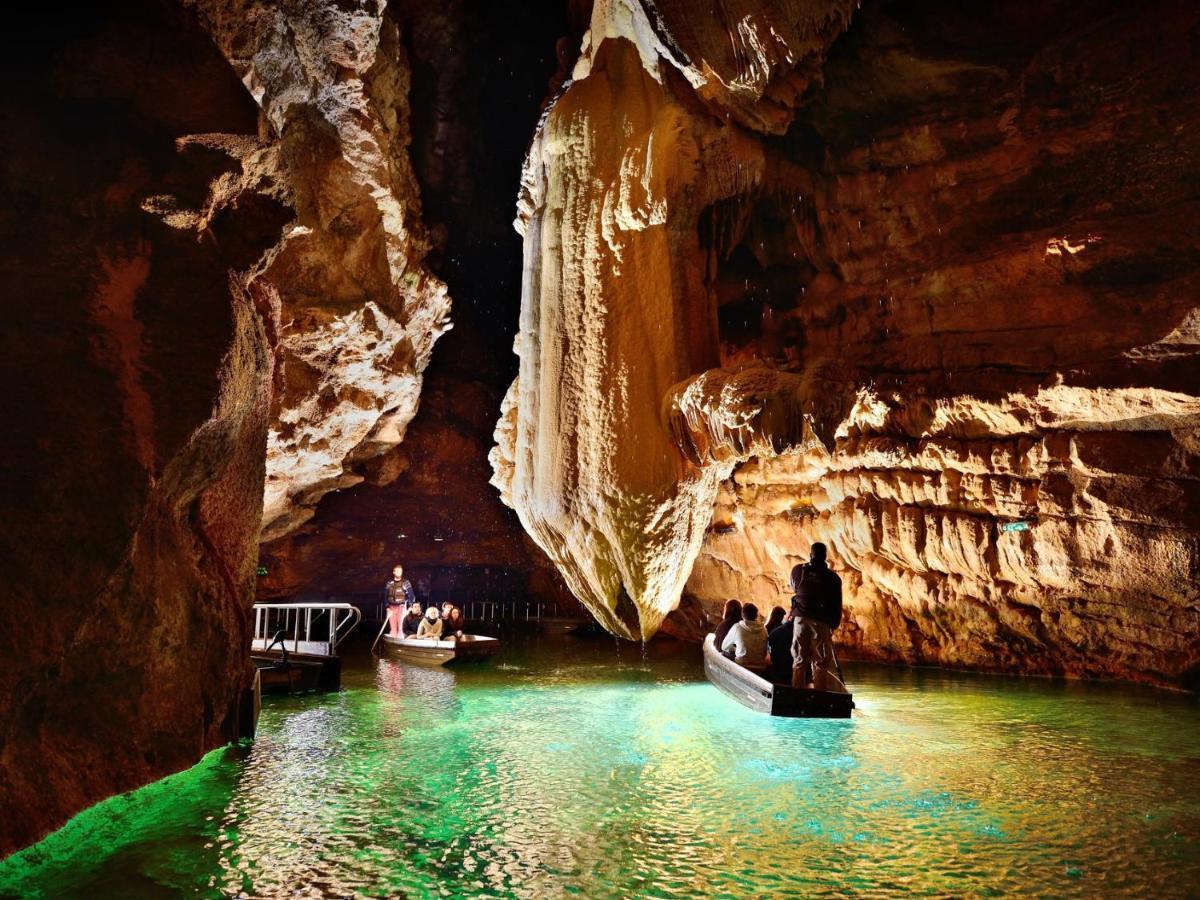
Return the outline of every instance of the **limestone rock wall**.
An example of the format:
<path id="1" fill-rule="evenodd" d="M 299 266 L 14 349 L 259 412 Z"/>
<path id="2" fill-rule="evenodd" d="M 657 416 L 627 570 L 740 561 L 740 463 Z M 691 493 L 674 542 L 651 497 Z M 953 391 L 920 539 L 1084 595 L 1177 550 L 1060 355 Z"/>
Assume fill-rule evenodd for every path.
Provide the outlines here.
<path id="1" fill-rule="evenodd" d="M 526 297 L 517 349 L 523 364 L 497 432 L 496 481 L 579 595 L 617 632 L 648 632 L 683 599 L 667 626 L 692 635 L 725 597 L 784 602 L 786 573 L 814 539 L 826 540 L 851 589 L 846 641 L 866 656 L 961 665 L 1189 682 L 1197 668 L 1197 342 L 1196 176 L 1194 10 L 1172 2 L 1143 7 L 1016 3 L 976 10 L 953 4 L 865 4 L 850 17 L 830 3 L 820 26 L 784 3 L 676 23 L 665 4 L 599 5 L 581 65 L 536 137 L 519 209 L 526 240 Z M 612 94 L 660 122 L 671 121 L 669 141 L 648 126 L 609 116 Z M 746 53 L 759 33 L 777 34 L 772 53 Z M 809 26 L 789 32 L 774 21 L 783 10 Z M 721 35 L 737 49 L 723 69 Z"/>
<path id="2" fill-rule="evenodd" d="M 399 0 L 388 5 L 387 15 L 396 21 L 410 74 L 406 100 L 412 140 L 409 151 L 431 249 L 423 262 L 445 282 L 455 302 L 453 331 L 441 338 L 422 379 L 421 404 L 400 445 L 354 467 L 366 480 L 324 497 L 311 520 L 263 546 L 264 576 L 257 581 L 259 597 L 352 595 L 361 600 L 377 597 L 394 561 L 402 562 L 419 591 L 424 585 L 439 597 L 535 600 L 577 607 L 550 564 L 488 484 L 492 472 L 487 462 L 496 411 L 517 366 L 510 349 L 516 328 L 520 283 L 520 240 L 510 227 L 512 202 L 529 136 L 552 77 L 572 63 L 564 38 L 562 58 L 555 51 L 559 38 L 574 28 L 565 3 L 482 4 L 451 0 Z M 583 22 L 569 50 L 576 51 Z"/>
<path id="3" fill-rule="evenodd" d="M 252 674 L 246 657 L 273 375 L 271 343 L 277 300 L 258 274 L 290 213 L 264 172 L 274 168 L 258 139 L 256 106 L 193 18 L 166 4 L 148 1 L 48 18 L 41 10 L 10 20 L 15 44 L 2 56 L 7 88 L 0 102 L 1 281 L 5 307 L 2 349 L 4 427 L 0 431 L 0 548 L 5 589 L 0 616 L 0 856 L 31 842 L 85 806 L 182 768 L 235 735 L 238 696 Z"/>
<path id="4" fill-rule="evenodd" d="M 678 68 L 662 27 L 670 12 L 653 18 L 637 3 L 597 3 L 573 79 L 546 114 L 527 158 L 517 224 L 525 237 L 522 312 L 516 348 L 522 366 L 507 398 L 493 456 L 497 485 L 534 539 L 556 563 L 575 594 L 614 632 L 629 637 L 651 636 L 676 602 L 703 535 L 718 483 L 728 471 L 694 465 L 679 456 L 662 421 L 662 405 L 672 383 L 719 362 L 715 316 L 704 280 L 705 258 L 695 223 L 705 207 L 762 186 L 769 166 L 763 147 L 743 130 L 700 107 L 688 76 L 726 96 L 720 65 Z M 761 94 L 778 68 L 773 50 L 756 82 L 745 86 L 747 95 Z M 830 20 L 842 16 L 840 4 L 828 4 Z M 753 95 L 738 102 L 756 109 Z"/>
<path id="5" fill-rule="evenodd" d="M 268 444 L 262 540 L 273 541 L 310 519 L 322 495 L 363 481 L 362 463 L 398 445 L 419 405 L 422 377 L 437 338 L 450 327 L 448 290 L 424 265 L 431 246 L 421 215 L 420 194 L 408 154 L 411 135 L 408 99 L 411 75 L 398 21 L 381 2 L 277 3 L 248 0 L 184 0 L 193 7 L 262 110 L 263 130 L 275 145 L 297 215 L 264 275 L 278 291 L 281 307 L 275 346 L 281 368 Z"/>

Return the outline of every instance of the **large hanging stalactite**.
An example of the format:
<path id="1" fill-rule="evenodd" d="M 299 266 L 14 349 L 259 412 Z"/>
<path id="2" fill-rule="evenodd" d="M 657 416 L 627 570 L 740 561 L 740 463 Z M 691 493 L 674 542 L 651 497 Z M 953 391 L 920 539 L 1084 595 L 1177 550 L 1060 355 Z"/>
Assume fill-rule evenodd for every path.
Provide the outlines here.
<path id="1" fill-rule="evenodd" d="M 679 601 L 674 575 L 690 573 L 676 630 L 696 633 L 701 615 L 732 595 L 770 605 L 786 600 L 786 574 L 814 538 L 828 541 L 854 588 L 847 637 L 865 655 L 976 666 L 1179 680 L 1195 668 L 1197 522 L 1193 514 L 1197 418 L 1196 241 L 1184 223 L 1194 218 L 1193 67 L 1188 64 L 1195 13 L 1170 2 L 1134 12 L 1114 3 L 1084 12 L 1059 3 L 967 12 L 954 5 L 865 5 L 815 76 L 811 67 L 845 24 L 837 7 L 744 3 L 720 6 L 713 15 L 673 19 L 668 4 L 613 3 L 599 6 L 577 81 L 535 139 L 529 188 L 522 197 L 527 269 L 520 352 L 524 364 L 497 431 L 497 484 L 585 601 L 619 633 L 629 624 L 610 621 L 619 584 L 628 585 L 645 634 Z M 589 126 L 608 106 L 587 82 L 609 76 L 602 48 L 623 40 L 665 88 L 642 93 L 679 103 L 699 149 L 652 171 L 639 129 Z M 702 320 L 714 310 L 724 370 L 705 373 L 700 359 L 714 334 L 644 348 L 625 366 L 623 332 L 654 333 L 639 322 Z M 653 222 L 621 216 L 622 205 L 661 184 L 687 187 L 647 194 Z M 793 15 L 765 57 L 739 43 Z M 647 228 L 691 238 L 656 256 L 640 243 Z M 705 181 L 735 172 L 742 183 L 696 203 Z M 573 373 L 595 344 L 611 377 Z M 632 420 L 627 403 L 661 403 L 661 420 Z M 694 572 L 696 530 L 707 522 L 715 501 L 718 527 L 707 530 Z M 556 151 L 585 134 L 579 153 L 542 153 L 548 133 Z M 642 508 L 621 503 L 629 489 L 649 502 Z M 649 257 L 668 270 L 649 276 L 640 265 Z M 809 75 L 799 86 L 781 59 Z M 667 365 L 681 377 L 663 385 Z M 663 447 L 669 425 L 678 445 Z"/>

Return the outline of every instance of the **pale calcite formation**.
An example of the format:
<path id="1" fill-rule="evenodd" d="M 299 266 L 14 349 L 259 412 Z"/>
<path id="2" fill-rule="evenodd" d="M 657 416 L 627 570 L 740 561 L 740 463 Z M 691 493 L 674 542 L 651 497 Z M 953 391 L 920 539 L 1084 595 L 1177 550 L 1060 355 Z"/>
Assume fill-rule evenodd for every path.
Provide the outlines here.
<path id="1" fill-rule="evenodd" d="M 696 637 L 726 597 L 785 603 L 787 573 L 815 538 L 828 542 L 847 583 L 849 616 L 843 639 L 863 655 L 917 662 L 1192 683 L 1200 670 L 1197 414 L 1199 355 L 1195 110 L 1182 99 L 1198 85 L 1187 38 L 1200 13 L 1179 8 L 1151 18 L 1113 4 L 1086 16 L 1022 3 L 979 19 L 869 3 L 854 12 L 847 36 L 826 54 L 848 11 L 830 4 L 819 28 L 790 33 L 773 20 L 788 4 L 722 4 L 723 15 L 685 15 L 682 3 L 599 2 L 576 75 L 536 135 L 520 206 L 526 257 L 519 376 L 504 405 L 493 458 L 497 485 L 585 602 L 618 634 L 647 633 L 682 600 L 667 626 Z M 611 96 L 647 115 L 680 108 L 696 151 L 672 148 L 670 172 L 660 170 L 645 126 L 610 116 Z M 741 187 L 717 191 L 710 183 L 733 171 Z M 729 152 L 713 153 L 711 135 L 728 135 Z"/>
<path id="2" fill-rule="evenodd" d="M 525 239 L 525 270 L 520 328 L 516 342 L 521 371 L 506 400 L 494 452 L 495 482 L 530 534 L 558 566 L 573 591 L 613 632 L 629 637 L 649 637 L 676 603 L 700 544 L 720 481 L 728 468 L 696 465 L 681 457 L 663 420 L 663 401 L 674 382 L 717 363 L 715 308 L 704 281 L 705 260 L 695 223 L 704 207 L 758 188 L 769 165 L 763 147 L 738 126 L 679 102 L 676 87 L 720 82 L 720 72 L 682 60 L 664 46 L 660 15 L 656 24 L 639 3 L 597 2 L 574 79 L 546 115 L 531 146 L 522 180 L 518 226 Z M 785 66 L 778 47 L 763 51 L 762 67 L 744 70 L 743 103 L 749 108 Z M 842 4 L 826 4 L 829 20 L 842 22 Z M 758 32 L 747 23 L 744 47 L 751 47 Z M 788 57 L 793 68 L 808 50 Z"/>
<path id="3" fill-rule="evenodd" d="M 419 190 L 408 158 L 408 67 L 397 24 L 382 5 L 374 2 L 281 4 L 236 0 L 193 0 L 203 21 L 262 109 L 266 129 L 277 145 L 296 217 L 264 273 L 282 298 L 276 345 L 282 376 L 268 440 L 263 540 L 275 539 L 305 522 L 324 493 L 362 481 L 354 465 L 398 445 L 418 406 L 422 379 L 436 339 L 449 328 L 449 299 L 445 286 L 422 264 L 429 247 L 420 215 Z"/>

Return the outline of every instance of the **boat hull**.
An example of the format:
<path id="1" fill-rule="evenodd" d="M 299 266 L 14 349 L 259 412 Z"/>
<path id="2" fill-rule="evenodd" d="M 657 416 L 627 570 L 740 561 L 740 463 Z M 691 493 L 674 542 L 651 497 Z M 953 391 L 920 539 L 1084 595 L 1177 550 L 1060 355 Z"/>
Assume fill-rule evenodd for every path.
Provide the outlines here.
<path id="1" fill-rule="evenodd" d="M 386 634 L 383 638 L 383 645 L 388 656 L 409 663 L 433 666 L 439 666 L 481 660 L 491 656 L 499 649 L 500 642 L 497 638 L 478 635 L 465 635 L 456 640 L 436 640 L 412 638 L 397 638 Z"/>
<path id="2" fill-rule="evenodd" d="M 853 696 L 848 693 L 814 690 L 774 684 L 760 675 L 728 659 L 718 652 L 714 643 L 714 638 L 711 634 L 706 637 L 704 645 L 704 664 L 706 677 L 713 686 L 732 699 L 755 711 L 775 716 L 798 718 L 849 718 L 854 708 Z"/>

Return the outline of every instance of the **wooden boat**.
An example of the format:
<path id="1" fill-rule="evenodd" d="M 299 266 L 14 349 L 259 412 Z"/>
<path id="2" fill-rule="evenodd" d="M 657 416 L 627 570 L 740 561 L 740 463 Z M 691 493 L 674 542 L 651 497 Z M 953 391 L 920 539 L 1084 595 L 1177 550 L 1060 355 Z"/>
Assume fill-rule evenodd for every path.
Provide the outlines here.
<path id="1" fill-rule="evenodd" d="M 709 634 L 704 641 L 704 666 L 707 679 L 723 693 L 752 710 L 783 717 L 849 718 L 854 707 L 852 695 L 847 693 L 796 688 L 789 685 L 775 684 L 763 677 L 766 671 L 749 669 L 723 656 L 716 648 L 713 635 Z"/>
<path id="2" fill-rule="evenodd" d="M 398 638 L 391 635 L 383 635 L 383 645 L 388 655 L 404 662 L 436 666 L 480 660 L 492 656 L 499 648 L 501 642 L 497 638 L 479 635 L 463 635 L 457 639 L 443 640 L 410 637 Z"/>

